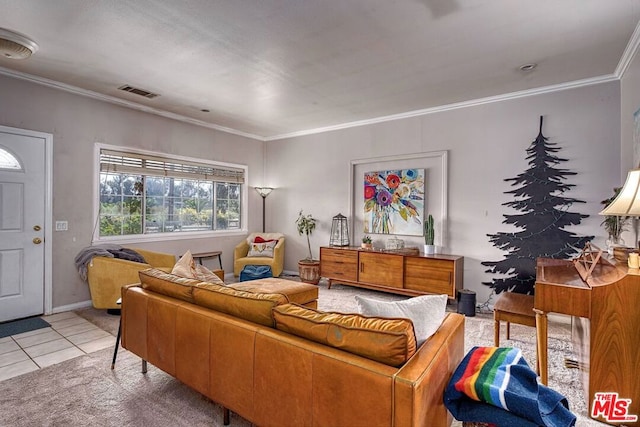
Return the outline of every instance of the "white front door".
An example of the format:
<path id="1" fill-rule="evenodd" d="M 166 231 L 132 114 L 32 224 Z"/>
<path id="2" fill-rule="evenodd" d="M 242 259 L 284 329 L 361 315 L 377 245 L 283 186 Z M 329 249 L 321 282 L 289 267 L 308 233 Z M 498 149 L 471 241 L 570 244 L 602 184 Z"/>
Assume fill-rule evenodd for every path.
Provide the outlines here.
<path id="1" fill-rule="evenodd" d="M 0 129 L 0 322 L 36 315 L 44 314 L 45 267 L 45 204 L 46 190 L 45 157 L 45 140 L 38 137 L 5 132 Z"/>

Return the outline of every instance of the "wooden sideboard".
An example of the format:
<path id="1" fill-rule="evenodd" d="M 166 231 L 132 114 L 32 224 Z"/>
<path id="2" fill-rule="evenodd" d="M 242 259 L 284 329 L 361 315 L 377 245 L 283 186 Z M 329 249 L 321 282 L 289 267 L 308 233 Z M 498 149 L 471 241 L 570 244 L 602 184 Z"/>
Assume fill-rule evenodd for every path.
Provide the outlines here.
<path id="1" fill-rule="evenodd" d="M 425 294 L 446 294 L 451 298 L 456 298 L 457 290 L 462 289 L 463 279 L 463 266 L 464 258 L 460 256 L 439 254 L 429 255 L 411 255 L 391 251 L 362 249 L 355 247 L 320 247 L 321 276 L 329 279 L 328 288 L 334 283 L 339 283 L 394 293 L 413 296 Z"/>

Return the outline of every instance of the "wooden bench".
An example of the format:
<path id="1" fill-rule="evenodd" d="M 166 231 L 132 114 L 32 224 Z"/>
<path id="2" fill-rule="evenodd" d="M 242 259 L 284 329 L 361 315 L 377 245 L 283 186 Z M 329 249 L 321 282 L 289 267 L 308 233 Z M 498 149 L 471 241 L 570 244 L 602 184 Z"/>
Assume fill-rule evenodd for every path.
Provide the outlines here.
<path id="1" fill-rule="evenodd" d="M 535 314 L 533 310 L 534 304 L 534 296 L 510 292 L 501 293 L 494 306 L 494 345 L 499 348 L 500 336 L 500 321 L 506 321 L 506 338 L 510 340 L 510 323 L 514 323 L 534 327 L 536 326 Z"/>

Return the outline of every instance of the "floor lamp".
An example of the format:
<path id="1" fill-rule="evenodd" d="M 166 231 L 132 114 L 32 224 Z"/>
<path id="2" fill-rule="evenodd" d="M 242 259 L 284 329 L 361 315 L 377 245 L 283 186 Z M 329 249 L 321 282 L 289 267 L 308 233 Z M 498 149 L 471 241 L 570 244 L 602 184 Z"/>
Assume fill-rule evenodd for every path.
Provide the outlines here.
<path id="1" fill-rule="evenodd" d="M 262 210 L 263 215 L 262 222 L 262 231 L 265 232 L 265 205 L 266 197 L 272 192 L 273 188 L 269 187 L 255 187 L 255 190 L 259 193 L 262 198 L 263 203 Z"/>

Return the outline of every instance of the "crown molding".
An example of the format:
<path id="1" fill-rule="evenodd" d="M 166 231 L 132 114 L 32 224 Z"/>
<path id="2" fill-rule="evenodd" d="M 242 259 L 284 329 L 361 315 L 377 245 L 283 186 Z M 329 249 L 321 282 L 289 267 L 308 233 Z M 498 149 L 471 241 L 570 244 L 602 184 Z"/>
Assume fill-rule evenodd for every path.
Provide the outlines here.
<path id="1" fill-rule="evenodd" d="M 615 81 L 620 80 L 617 75 L 612 74 L 592 78 L 579 80 L 559 84 L 536 88 L 472 100 L 424 109 L 364 120 L 351 122 L 308 130 L 266 137 L 265 141 L 272 141 L 315 134 L 380 123 L 390 121 L 409 118 L 448 111 L 458 109 L 471 107 L 498 102 L 565 90 Z"/>
<path id="2" fill-rule="evenodd" d="M 510 100 L 537 95 L 599 84 L 620 80 L 640 46 L 640 22 L 635 30 L 619 63 L 614 74 L 606 75 L 520 91 L 439 106 L 369 119 L 276 135 L 265 137 L 221 126 L 129 101 L 87 90 L 52 80 L 0 67 L 0 74 L 53 88 L 94 99 L 183 122 L 260 141 L 273 141 L 311 135 L 362 126 L 415 117 Z"/>
<path id="3" fill-rule="evenodd" d="M 27 81 L 67 92 L 121 106 L 171 119 L 203 127 L 260 141 L 265 141 L 264 137 L 230 128 L 206 122 L 144 105 L 131 101 L 109 96 L 56 81 L 37 76 L 0 67 L 0 75 L 4 75 L 18 79 Z"/>
<path id="4" fill-rule="evenodd" d="M 614 73 L 621 80 L 638 51 L 640 44 L 640 23 L 639 21 L 629 41 Z"/>

